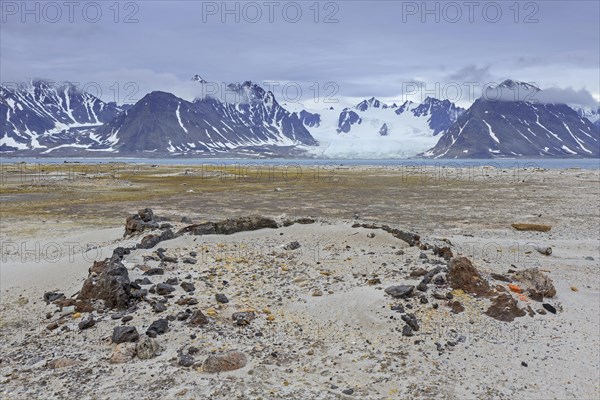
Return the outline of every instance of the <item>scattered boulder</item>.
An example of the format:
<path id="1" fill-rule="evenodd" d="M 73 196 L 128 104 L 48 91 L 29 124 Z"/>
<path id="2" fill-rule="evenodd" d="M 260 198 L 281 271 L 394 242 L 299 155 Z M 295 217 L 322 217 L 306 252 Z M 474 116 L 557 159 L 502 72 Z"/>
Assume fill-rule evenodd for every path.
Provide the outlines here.
<path id="1" fill-rule="evenodd" d="M 456 314 L 458 314 L 464 311 L 465 309 L 463 305 L 458 301 L 451 301 L 447 304 L 450 306 L 452 312 Z"/>
<path id="2" fill-rule="evenodd" d="M 403 231 L 399 229 L 392 228 L 386 225 L 379 226 L 374 224 L 360 223 L 356 223 L 352 225 L 352 228 L 378 229 L 381 229 L 391 234 L 395 237 L 407 243 L 411 246 L 418 246 L 420 243 L 420 236 L 416 234 L 408 232 Z"/>
<path id="3" fill-rule="evenodd" d="M 547 225 L 538 224 L 522 223 L 514 223 L 510 225 L 515 229 L 521 231 L 528 231 L 547 232 L 551 230 L 551 226 Z"/>
<path id="4" fill-rule="evenodd" d="M 397 285 L 395 286 L 391 286 L 385 289 L 385 292 L 394 298 L 406 298 L 411 296 L 416 286 L 412 285 Z"/>
<path id="5" fill-rule="evenodd" d="M 451 247 L 446 246 L 442 247 L 434 246 L 433 253 L 435 255 L 444 258 L 445 260 L 449 260 L 453 257 L 453 253 L 450 248 Z"/>
<path id="6" fill-rule="evenodd" d="M 63 368 L 72 366 L 82 364 L 82 361 L 74 359 L 65 358 L 63 357 L 64 358 L 60 358 L 52 360 L 47 364 L 48 367 L 54 369 Z"/>
<path id="7" fill-rule="evenodd" d="M 214 222 L 204 222 L 206 223 L 195 224 L 187 226 L 179 230 L 177 233 L 179 235 L 187 233 L 194 235 L 204 235 L 217 234 Z"/>
<path id="8" fill-rule="evenodd" d="M 44 301 L 48 304 L 60 299 L 64 299 L 65 297 L 64 293 L 54 292 L 47 292 L 45 293 L 44 294 Z"/>
<path id="9" fill-rule="evenodd" d="M 159 243 L 163 241 L 173 239 L 175 236 L 171 229 L 167 229 L 159 234 L 152 234 L 145 236 L 137 246 L 137 248 L 144 249 L 149 249 L 155 247 Z"/>
<path id="10" fill-rule="evenodd" d="M 134 343 L 125 342 L 119 344 L 114 348 L 109 360 L 112 363 L 124 363 L 133 359 L 136 353 L 136 344 Z"/>
<path id="11" fill-rule="evenodd" d="M 175 289 L 172 285 L 171 285 L 167 283 L 159 283 L 158 285 L 157 283 L 155 290 L 158 295 L 167 295 L 176 290 Z"/>
<path id="12" fill-rule="evenodd" d="M 154 312 L 157 313 L 163 312 L 167 310 L 167 308 L 165 304 L 161 302 L 155 302 L 152 307 Z"/>
<path id="13" fill-rule="evenodd" d="M 405 314 L 401 316 L 401 319 L 414 331 L 419 331 L 419 327 L 417 317 L 413 314 Z"/>
<path id="14" fill-rule="evenodd" d="M 509 283 L 513 281 L 512 280 L 511 278 L 505 275 L 495 273 L 491 273 L 490 275 L 493 279 Z"/>
<path id="15" fill-rule="evenodd" d="M 131 291 L 130 282 L 127 270 L 122 263 L 118 255 L 113 254 L 113 257 L 99 262 L 95 262 L 91 268 L 89 277 L 85 280 L 77 298 L 80 300 L 103 300 L 106 307 L 113 308 L 123 309 L 128 307 L 131 300 Z"/>
<path id="16" fill-rule="evenodd" d="M 490 306 L 485 312 L 485 314 L 500 321 L 507 322 L 512 322 L 515 318 L 525 316 L 526 312 L 518 307 L 517 301 L 508 293 L 501 293 L 496 297 L 492 300 L 492 304 Z"/>
<path id="17" fill-rule="evenodd" d="M 547 297 L 554 297 L 556 294 L 556 290 L 553 284 L 552 279 L 538 269 L 536 268 L 530 268 L 516 273 L 513 275 L 514 279 L 520 282 L 529 288 L 539 292 L 542 296 Z"/>
<path id="18" fill-rule="evenodd" d="M 188 354 L 183 354 L 178 357 L 178 365 L 185 367 L 189 367 L 193 365 L 194 365 L 195 362 L 194 357 Z"/>
<path id="19" fill-rule="evenodd" d="M 296 241 L 294 241 L 284 246 L 284 249 L 287 250 L 295 250 L 301 247 L 300 243 Z"/>
<path id="20" fill-rule="evenodd" d="M 219 293 L 215 295 L 216 300 L 218 303 L 222 303 L 224 304 L 229 303 L 229 300 L 225 294 Z"/>
<path id="21" fill-rule="evenodd" d="M 447 278 L 448 282 L 453 289 L 462 289 L 464 292 L 480 296 L 484 296 L 490 294 L 490 287 L 487 281 L 484 279 L 473 265 L 470 260 L 465 257 L 458 257 L 450 260 Z"/>
<path id="22" fill-rule="evenodd" d="M 287 227 L 297 223 L 298 224 L 312 224 L 316 222 L 315 219 L 307 217 L 303 217 L 305 218 L 299 218 L 295 220 L 293 220 L 287 219 L 283 221 L 282 226 Z"/>
<path id="23" fill-rule="evenodd" d="M 239 326 L 243 326 L 248 325 L 254 318 L 255 320 L 255 313 L 252 311 L 244 311 L 242 312 L 237 312 L 232 314 L 232 319 L 234 320 L 235 324 Z"/>
<path id="24" fill-rule="evenodd" d="M 113 329 L 112 342 L 118 344 L 128 342 L 136 342 L 139 338 L 139 334 L 136 328 L 131 326 L 118 326 Z"/>
<path id="25" fill-rule="evenodd" d="M 180 285 L 180 286 L 183 290 L 187 292 L 191 292 L 195 291 L 195 287 L 193 283 L 189 282 L 182 282 Z"/>
<path id="26" fill-rule="evenodd" d="M 236 350 L 221 354 L 211 355 L 207 357 L 202 366 L 204 372 L 215 373 L 236 370 L 245 367 L 247 364 L 247 359 L 244 353 Z"/>
<path id="27" fill-rule="evenodd" d="M 80 330 L 84 330 L 90 328 L 94 326 L 96 322 L 91 315 L 89 317 L 79 322 L 78 326 Z"/>
<path id="28" fill-rule="evenodd" d="M 169 327 L 168 320 L 166 319 L 160 319 L 155 321 L 154 321 L 146 331 L 146 334 L 151 337 L 156 337 L 156 335 L 165 334 L 168 330 L 168 325 Z"/>
<path id="29" fill-rule="evenodd" d="M 209 322 L 208 318 L 203 314 L 201 310 L 197 310 L 192 313 L 189 323 L 189 324 L 193 326 L 202 326 L 208 324 Z"/>
<path id="30" fill-rule="evenodd" d="M 544 309 L 552 313 L 552 314 L 556 314 L 557 312 L 556 308 L 550 304 L 546 303 L 543 303 L 542 305 Z"/>
<path id="31" fill-rule="evenodd" d="M 249 217 L 244 217 L 229 219 L 215 223 L 215 229 L 217 234 L 223 234 L 227 235 L 239 232 L 257 230 L 266 228 L 277 229 L 279 224 L 273 219 L 260 216 L 247 216 Z"/>
<path id="32" fill-rule="evenodd" d="M 159 225 L 151 209 L 147 208 L 142 210 L 139 210 L 137 214 L 131 215 L 126 219 L 125 230 L 124 236 L 130 236 L 134 234 L 143 232 L 144 230 L 151 229 L 157 229 Z"/>
<path id="33" fill-rule="evenodd" d="M 143 338 L 137 343 L 136 348 L 136 353 L 138 358 L 143 360 L 146 359 L 150 359 L 159 354 L 160 350 L 160 347 L 156 339 L 147 336 Z"/>
<path id="34" fill-rule="evenodd" d="M 143 275 L 145 276 L 164 275 L 164 269 L 162 268 L 154 267 L 156 268 L 151 268 L 144 272 Z M 152 282 L 148 283 L 144 283 L 140 282 L 140 284 L 152 284 Z"/>

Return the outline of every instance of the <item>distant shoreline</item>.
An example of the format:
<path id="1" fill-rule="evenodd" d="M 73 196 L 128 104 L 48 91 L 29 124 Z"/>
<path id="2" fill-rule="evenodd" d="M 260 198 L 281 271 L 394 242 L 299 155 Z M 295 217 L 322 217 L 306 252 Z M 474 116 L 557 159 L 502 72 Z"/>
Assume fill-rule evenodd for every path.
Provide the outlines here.
<path id="1" fill-rule="evenodd" d="M 407 167 L 461 167 L 490 166 L 500 168 L 534 168 L 557 169 L 579 168 L 584 169 L 600 169 L 600 158 L 511 158 L 475 159 L 439 159 L 417 158 L 393 159 L 337 159 L 315 158 L 242 158 L 204 157 L 200 158 L 186 157 L 155 158 L 143 157 L 92 157 L 88 158 L 80 157 L 8 157 L 2 156 L 0 159 L 3 164 L 15 164 L 19 163 L 36 164 L 114 164 L 125 163 L 129 164 L 168 165 L 200 165 L 204 164 L 215 165 L 251 165 L 262 164 L 272 166 L 311 165 L 334 166 L 357 166 L 388 167 L 392 166 Z"/>

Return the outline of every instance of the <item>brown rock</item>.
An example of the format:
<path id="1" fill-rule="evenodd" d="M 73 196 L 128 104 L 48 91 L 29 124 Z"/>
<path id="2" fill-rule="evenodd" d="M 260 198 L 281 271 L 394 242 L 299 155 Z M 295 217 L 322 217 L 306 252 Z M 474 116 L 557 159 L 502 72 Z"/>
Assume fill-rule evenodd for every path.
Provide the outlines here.
<path id="1" fill-rule="evenodd" d="M 435 246 L 433 250 L 433 254 L 440 257 L 444 258 L 445 260 L 449 260 L 453 257 L 453 253 L 450 248 L 451 247 L 446 246 L 442 247 Z"/>
<path id="2" fill-rule="evenodd" d="M 205 325 L 210 322 L 209 321 L 207 317 L 203 314 L 201 310 L 197 310 L 192 313 L 189 323 L 189 324 L 193 326 L 201 326 Z"/>
<path id="3" fill-rule="evenodd" d="M 551 230 L 551 226 L 547 225 L 536 224 L 522 223 L 513 223 L 515 224 L 510 225 L 517 230 L 522 231 L 530 231 L 547 232 Z"/>
<path id="4" fill-rule="evenodd" d="M 243 352 L 237 351 L 231 351 L 231 352 L 209 356 L 203 363 L 203 372 L 215 373 L 236 370 L 242 368 L 247 365 L 247 359 Z"/>
<path id="5" fill-rule="evenodd" d="M 77 299 L 86 301 L 97 300 L 104 300 L 106 307 L 124 309 L 129 305 L 130 299 L 130 282 L 127 270 L 120 261 L 111 261 L 106 263 L 102 272 L 96 274 L 92 273 L 84 283 Z"/>
<path id="6" fill-rule="evenodd" d="M 456 314 L 458 314 L 464 311 L 465 310 L 463 305 L 458 301 L 453 301 L 448 304 L 450 307 L 452 312 Z"/>
<path id="7" fill-rule="evenodd" d="M 512 322 L 516 317 L 521 317 L 526 315 L 526 312 L 518 307 L 517 301 L 508 293 L 503 293 L 494 298 L 490 307 L 486 310 L 485 314 L 500 321 L 508 322 Z"/>
<path id="8" fill-rule="evenodd" d="M 118 344 L 114 349 L 110 357 L 109 361 L 112 363 L 124 363 L 130 360 L 135 356 L 136 352 L 136 344 L 134 343 L 127 342 Z"/>
<path id="9" fill-rule="evenodd" d="M 485 296 L 490 294 L 490 285 L 485 281 L 477 270 L 472 264 L 470 260 L 465 257 L 458 257 L 451 260 L 450 263 L 447 278 L 450 285 L 453 289 L 462 289 L 464 292 L 480 296 Z"/>

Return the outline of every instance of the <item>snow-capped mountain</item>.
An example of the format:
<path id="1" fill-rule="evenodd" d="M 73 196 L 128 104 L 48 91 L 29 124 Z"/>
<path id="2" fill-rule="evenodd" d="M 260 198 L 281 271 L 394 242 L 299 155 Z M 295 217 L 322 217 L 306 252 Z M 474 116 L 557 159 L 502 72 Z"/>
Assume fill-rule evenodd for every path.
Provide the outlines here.
<path id="1" fill-rule="evenodd" d="M 39 79 L 22 88 L 0 87 L 0 154 L 22 156 L 51 155 L 55 156 L 92 155 L 167 156 L 171 155 L 202 156 L 368 158 L 401 158 L 417 156 L 455 158 L 526 157 L 600 157 L 600 121 L 598 108 L 582 109 L 561 104 L 543 104 L 534 99 L 541 90 L 532 85 L 509 80 L 489 90 L 466 111 L 449 101 L 427 98 L 421 104 L 408 101 L 389 104 L 372 97 L 347 108 L 327 107 L 318 110 L 307 109 L 300 104 L 279 104 L 272 93 L 249 81 L 227 86 L 227 98 L 204 97 L 189 101 L 165 92 L 150 92 L 134 105 L 118 106 L 114 103 L 106 103 L 70 84 L 56 85 Z M 199 76 L 193 76 L 192 83 L 202 85 L 207 82 Z"/>
<path id="2" fill-rule="evenodd" d="M 599 127 L 600 127 L 600 106 L 595 108 L 591 107 L 586 108 L 576 107 L 571 107 L 573 108 L 577 111 L 579 116 L 585 118 L 586 118 L 595 125 Z"/>
<path id="3" fill-rule="evenodd" d="M 60 136 L 68 136 L 69 129 L 82 129 L 89 127 L 98 126 L 113 119 L 122 109 L 114 103 L 107 103 L 69 83 L 59 85 L 43 80 L 33 80 L 26 85 L 16 88 L 0 85 L 0 151 L 21 150 L 48 148 L 61 144 L 61 140 L 55 141 Z"/>
<path id="4" fill-rule="evenodd" d="M 447 100 L 443 101 L 429 97 L 421 104 L 408 101 L 399 106 L 395 103 L 389 105 L 373 97 L 362 101 L 353 107 L 345 108 L 340 111 L 330 108 L 317 111 L 308 122 L 320 121 L 310 126 L 303 120 L 310 131 L 321 145 L 310 150 L 311 154 L 319 156 L 339 158 L 352 158 L 411 157 L 434 146 L 438 139 L 436 136 L 446 131 L 464 110 Z"/>
<path id="5" fill-rule="evenodd" d="M 166 92 L 152 92 L 143 98 L 131 108 L 100 128 L 96 130 L 96 137 L 110 150 L 124 153 L 151 152 L 175 154 L 208 154 L 235 151 L 273 152 L 275 147 L 299 147 L 314 146 L 318 144 L 303 124 L 297 113 L 290 113 L 278 104 L 271 92 L 264 91 L 260 86 L 248 81 L 241 84 L 229 85 L 228 90 L 237 94 L 235 104 L 208 97 L 189 102 Z"/>
<path id="6" fill-rule="evenodd" d="M 492 100 L 500 97 L 487 95 L 480 98 L 444 133 L 437 144 L 424 155 L 437 158 L 481 158 L 504 157 L 538 157 L 542 156 L 565 157 L 573 156 L 588 157 L 598 157 L 600 153 L 600 129 L 580 114 L 565 104 L 545 104 L 523 99 L 532 99 L 531 94 L 540 90 L 531 85 L 513 81 L 506 81 L 498 86 L 502 100 Z M 505 91 L 512 90 L 515 97 Z"/>

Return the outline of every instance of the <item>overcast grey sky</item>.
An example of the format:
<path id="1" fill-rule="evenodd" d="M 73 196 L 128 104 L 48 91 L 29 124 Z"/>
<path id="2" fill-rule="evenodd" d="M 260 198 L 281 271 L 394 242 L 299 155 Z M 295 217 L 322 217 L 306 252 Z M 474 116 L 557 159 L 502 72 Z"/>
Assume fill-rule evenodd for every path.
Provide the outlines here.
<path id="1" fill-rule="evenodd" d="M 0 77 L 2 82 L 20 82 L 36 76 L 56 81 L 74 81 L 101 89 L 104 100 L 137 100 L 151 90 L 165 90 L 190 99 L 198 95 L 199 85 L 189 81 L 197 73 L 210 82 L 270 81 L 299 83 L 303 89 L 301 102 L 311 99 L 317 86 L 321 96 L 330 95 L 345 101 L 374 96 L 384 99 L 401 99 L 410 94 L 418 96 L 450 97 L 463 105 L 472 101 L 473 81 L 481 85 L 509 78 L 538 84 L 542 88 L 570 89 L 563 93 L 572 101 L 592 103 L 600 98 L 600 10 L 598 1 L 522 1 L 473 2 L 333 1 L 284 1 L 230 2 L 174 1 L 96 2 L 27 2 L 25 10 L 21 3 L 1 0 Z M 277 98 L 282 98 L 280 87 L 273 90 Z M 421 82 L 422 86 L 417 89 L 410 82 Z"/>

